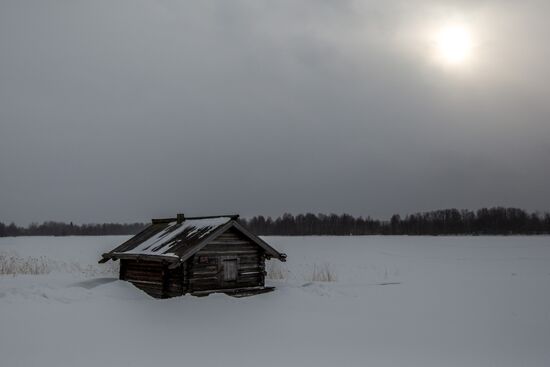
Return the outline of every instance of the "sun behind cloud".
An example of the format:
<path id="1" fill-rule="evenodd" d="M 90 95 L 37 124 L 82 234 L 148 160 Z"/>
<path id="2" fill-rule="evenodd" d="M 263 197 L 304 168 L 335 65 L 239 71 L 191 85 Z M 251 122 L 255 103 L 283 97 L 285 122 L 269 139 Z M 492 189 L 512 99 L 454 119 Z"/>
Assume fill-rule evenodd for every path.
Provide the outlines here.
<path id="1" fill-rule="evenodd" d="M 436 55 L 439 61 L 450 66 L 458 66 L 463 65 L 472 59 L 473 43 L 472 32 L 468 27 L 461 25 L 448 25 L 440 28 L 435 35 Z"/>

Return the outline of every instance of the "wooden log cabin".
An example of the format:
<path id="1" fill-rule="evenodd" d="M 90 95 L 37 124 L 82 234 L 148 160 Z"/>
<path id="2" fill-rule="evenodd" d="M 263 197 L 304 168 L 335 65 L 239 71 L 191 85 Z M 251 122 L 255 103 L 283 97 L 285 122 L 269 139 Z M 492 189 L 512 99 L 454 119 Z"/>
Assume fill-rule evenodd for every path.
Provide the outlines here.
<path id="1" fill-rule="evenodd" d="M 237 221 L 238 215 L 227 216 L 193 217 L 187 218 L 182 214 L 178 214 L 176 218 L 153 219 L 151 225 L 113 250 L 102 255 L 101 263 L 111 260 L 120 260 L 120 279 L 128 281 L 155 298 L 168 298 L 187 294 L 202 295 L 214 292 L 220 292 L 237 295 L 261 293 L 273 289 L 265 287 L 265 259 L 286 260 L 286 255 L 277 251 L 263 240 L 246 229 Z"/>

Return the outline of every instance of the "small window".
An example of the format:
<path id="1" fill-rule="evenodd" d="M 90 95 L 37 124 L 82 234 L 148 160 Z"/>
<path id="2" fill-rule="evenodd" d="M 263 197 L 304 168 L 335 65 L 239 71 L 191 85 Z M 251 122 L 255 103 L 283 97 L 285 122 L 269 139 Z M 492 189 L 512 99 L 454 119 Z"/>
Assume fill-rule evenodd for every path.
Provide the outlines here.
<path id="1" fill-rule="evenodd" d="M 200 256 L 198 260 L 199 263 L 202 264 L 208 264 L 209 262 L 209 257 L 207 256 Z"/>

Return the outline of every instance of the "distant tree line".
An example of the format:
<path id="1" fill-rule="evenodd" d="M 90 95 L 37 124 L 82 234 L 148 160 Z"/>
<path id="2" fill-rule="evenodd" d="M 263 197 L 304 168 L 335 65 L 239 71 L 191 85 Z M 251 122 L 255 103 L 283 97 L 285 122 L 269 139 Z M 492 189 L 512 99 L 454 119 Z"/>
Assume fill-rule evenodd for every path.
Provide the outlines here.
<path id="1" fill-rule="evenodd" d="M 482 209 L 475 211 L 451 209 L 439 210 L 412 214 L 402 217 L 396 213 L 388 220 L 380 220 L 369 217 L 356 217 L 346 214 L 314 214 L 310 213 L 297 215 L 285 214 L 276 218 L 257 216 L 248 219 L 240 217 L 239 221 L 253 232 L 260 235 L 302 236 L 309 235 L 485 235 L 550 234 L 550 213 L 529 213 L 521 209 L 513 208 L 495 207 Z M 92 236 L 103 235 L 133 235 L 144 229 L 149 224 L 141 223 L 122 224 L 116 223 L 94 224 L 78 224 L 49 221 L 39 224 L 33 223 L 26 227 L 20 227 L 12 223 L 8 225 L 0 222 L 0 237 L 13 236 L 53 236 L 88 235 Z"/>
<path id="2" fill-rule="evenodd" d="M 6 225 L 0 221 L 0 237 L 13 236 L 87 236 L 110 235 L 128 235 L 135 234 L 145 228 L 146 224 L 142 223 L 121 224 L 117 223 L 91 224 L 85 224 L 79 225 L 78 224 L 49 221 L 41 224 L 33 223 L 26 227 L 21 227 L 17 226 L 13 223 Z"/>
<path id="3" fill-rule="evenodd" d="M 483 235 L 542 234 L 550 234 L 550 213 L 529 213 L 521 209 L 513 208 L 494 207 L 481 209 L 476 211 L 451 209 L 440 210 L 411 214 L 403 218 L 397 214 L 393 215 L 389 221 L 383 221 L 366 217 L 356 217 L 346 214 L 301 214 L 296 216 L 289 214 L 273 219 L 269 217 L 257 216 L 250 219 L 241 219 L 242 223 L 254 232 L 260 235 L 404 235 Z"/>

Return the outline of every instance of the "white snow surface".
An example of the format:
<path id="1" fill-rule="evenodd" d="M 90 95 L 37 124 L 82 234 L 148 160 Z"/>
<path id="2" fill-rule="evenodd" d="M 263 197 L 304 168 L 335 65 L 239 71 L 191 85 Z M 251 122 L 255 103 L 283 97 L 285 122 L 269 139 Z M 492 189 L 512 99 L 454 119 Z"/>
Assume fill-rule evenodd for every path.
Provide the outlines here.
<path id="1" fill-rule="evenodd" d="M 0 253 L 44 258 L 53 264 L 52 272 L 44 275 L 0 276 L 0 366 L 50 367 L 71 366 L 161 366 L 165 365 L 236 366 L 405 366 L 434 367 L 494 366 L 503 367 L 550 367 L 550 237 L 264 237 L 267 242 L 288 254 L 288 263 L 272 262 L 287 279 L 268 282 L 278 288 L 271 293 L 240 299 L 218 294 L 202 298 L 187 296 L 165 300 L 153 299 L 110 273 L 110 264 L 96 265 L 101 255 L 124 241 L 126 237 L 26 237 L 0 239 Z M 338 281 L 325 283 L 308 281 L 314 267 L 326 265 L 334 272 Z M 96 272 L 84 272 L 80 269 L 96 269 Z"/>
<path id="2" fill-rule="evenodd" d="M 210 233 L 210 231 L 230 221 L 231 217 L 215 217 L 217 218 L 194 219 L 185 220 L 180 226 L 176 221 L 170 222 L 165 229 L 152 236 L 131 250 L 123 252 L 126 254 L 161 254 L 167 256 L 178 256 L 169 251 L 176 237 L 186 230 L 191 229 L 187 235 L 187 236 L 191 236 L 196 232 L 205 230 L 205 232 L 198 237 L 200 238 Z"/>

